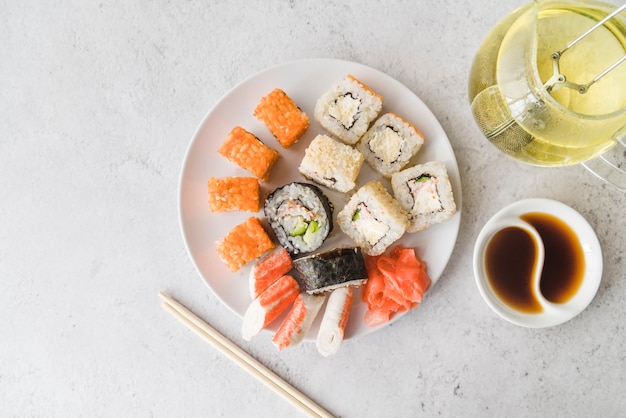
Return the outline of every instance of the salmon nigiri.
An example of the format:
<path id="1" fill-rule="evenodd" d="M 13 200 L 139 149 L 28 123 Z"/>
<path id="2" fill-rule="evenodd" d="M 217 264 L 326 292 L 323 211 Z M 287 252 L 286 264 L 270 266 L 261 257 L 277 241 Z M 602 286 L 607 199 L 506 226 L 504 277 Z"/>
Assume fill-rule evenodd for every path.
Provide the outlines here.
<path id="1" fill-rule="evenodd" d="M 260 332 L 264 328 L 272 322 L 292 304 L 300 292 L 300 288 L 298 283 L 291 275 L 284 275 L 270 286 L 255 299 L 253 301 L 245 312 L 242 328 L 242 332 L 244 340 L 250 340 Z"/>

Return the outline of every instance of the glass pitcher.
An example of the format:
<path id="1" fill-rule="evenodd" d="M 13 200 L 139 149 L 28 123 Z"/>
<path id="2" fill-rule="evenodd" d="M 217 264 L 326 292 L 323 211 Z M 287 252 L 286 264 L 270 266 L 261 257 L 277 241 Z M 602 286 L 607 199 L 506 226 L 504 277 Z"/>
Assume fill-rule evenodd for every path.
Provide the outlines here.
<path id="1" fill-rule="evenodd" d="M 469 83 L 469 98 L 473 115 L 482 132 L 499 150 L 516 159 L 531 164 L 543 166 L 561 166 L 582 163 L 597 176 L 626 192 L 626 30 L 626 5 L 621 7 L 593 1 L 536 0 L 512 12 L 496 25 L 486 37 L 477 53 L 471 68 Z"/>

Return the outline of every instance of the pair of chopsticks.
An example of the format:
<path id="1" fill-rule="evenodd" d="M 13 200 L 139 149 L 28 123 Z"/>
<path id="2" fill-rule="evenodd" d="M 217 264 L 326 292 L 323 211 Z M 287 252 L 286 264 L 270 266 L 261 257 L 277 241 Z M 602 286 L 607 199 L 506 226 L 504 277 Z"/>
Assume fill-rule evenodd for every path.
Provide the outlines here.
<path id="1" fill-rule="evenodd" d="M 332 415 L 311 400 L 243 350 L 170 296 L 163 292 L 158 293 L 163 302 L 161 306 L 177 319 L 240 366 L 302 411 L 312 417 L 333 417 Z"/>

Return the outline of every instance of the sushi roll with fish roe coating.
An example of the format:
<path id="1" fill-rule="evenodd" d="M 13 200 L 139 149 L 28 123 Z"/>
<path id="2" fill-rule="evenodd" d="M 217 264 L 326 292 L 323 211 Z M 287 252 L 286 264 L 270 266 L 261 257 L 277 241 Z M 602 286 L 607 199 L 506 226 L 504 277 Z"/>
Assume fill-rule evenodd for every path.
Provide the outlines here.
<path id="1" fill-rule="evenodd" d="M 355 144 L 367 130 L 372 122 L 377 118 L 382 109 L 383 99 L 369 87 L 350 74 L 342 80 L 335 84 L 317 100 L 314 111 L 314 117 L 326 130 L 347 144 Z"/>
<path id="2" fill-rule="evenodd" d="M 274 248 L 275 246 L 266 232 L 258 218 L 254 217 L 250 217 L 244 222 L 235 227 L 220 241 L 216 242 L 216 250 L 221 260 L 226 264 L 230 271 L 235 272 L 239 270 L 246 264 L 260 257 L 266 252 Z"/>
<path id="3" fill-rule="evenodd" d="M 273 167 L 281 155 L 275 150 L 268 147 L 260 140 L 256 136 L 240 126 L 237 126 L 232 129 L 227 138 L 218 150 L 221 155 L 257 177 L 262 181 L 267 180 Z"/>
<path id="4" fill-rule="evenodd" d="M 284 149 L 288 148 L 298 141 L 307 129 L 310 123 L 308 115 L 298 107 L 295 103 L 282 89 L 277 88 L 261 99 L 254 112 L 254 116 L 265 124 Z"/>
<path id="5" fill-rule="evenodd" d="M 217 178 L 211 177 L 208 181 L 208 201 L 211 212 L 235 211 L 258 212 L 260 209 L 260 193 L 258 179 L 251 177 L 235 177 Z"/>

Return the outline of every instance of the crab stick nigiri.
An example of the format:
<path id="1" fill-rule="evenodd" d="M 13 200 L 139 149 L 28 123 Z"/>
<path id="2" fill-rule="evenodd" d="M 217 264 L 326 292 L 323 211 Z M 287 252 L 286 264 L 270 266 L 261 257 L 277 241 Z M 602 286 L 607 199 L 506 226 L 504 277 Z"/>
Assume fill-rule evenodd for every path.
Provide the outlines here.
<path id="1" fill-rule="evenodd" d="M 246 311 L 243 321 L 242 330 L 244 340 L 250 340 L 274 320 L 290 306 L 301 291 L 298 283 L 291 275 L 284 275 L 270 286 L 256 298 L 252 302 Z"/>
<path id="2" fill-rule="evenodd" d="M 352 287 L 348 286 L 334 289 L 329 297 L 325 311 L 318 334 L 316 342 L 316 346 L 320 354 L 326 357 L 336 353 L 342 343 L 344 335 L 344 331 L 348 320 L 353 300 L 353 292 Z"/>
<path id="3" fill-rule="evenodd" d="M 282 276 L 287 273 L 292 269 L 293 265 L 291 257 L 285 248 L 278 247 L 253 265 L 250 272 L 249 281 L 250 292 L 252 299 L 256 298 L 272 284 Z"/>
<path id="4" fill-rule="evenodd" d="M 301 292 L 297 297 L 289 313 L 280 326 L 273 338 L 273 343 L 279 350 L 296 345 L 301 342 L 311 326 L 326 298 L 326 295 L 310 295 L 305 292 Z"/>

